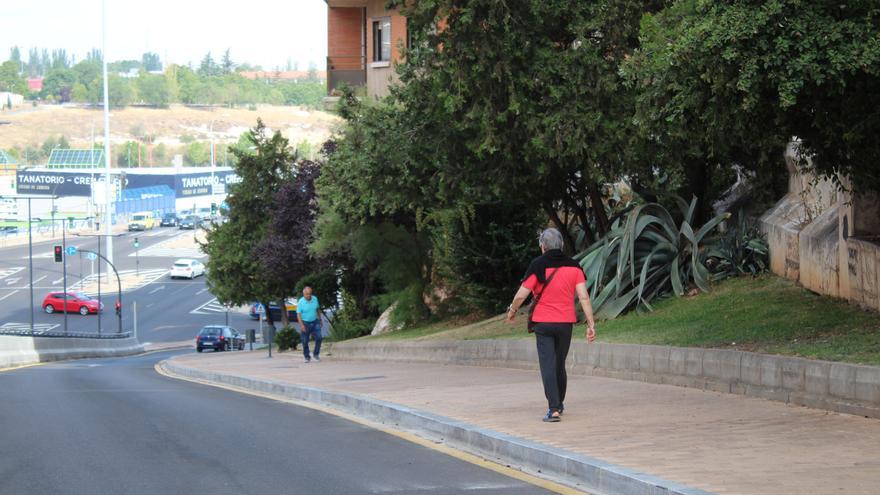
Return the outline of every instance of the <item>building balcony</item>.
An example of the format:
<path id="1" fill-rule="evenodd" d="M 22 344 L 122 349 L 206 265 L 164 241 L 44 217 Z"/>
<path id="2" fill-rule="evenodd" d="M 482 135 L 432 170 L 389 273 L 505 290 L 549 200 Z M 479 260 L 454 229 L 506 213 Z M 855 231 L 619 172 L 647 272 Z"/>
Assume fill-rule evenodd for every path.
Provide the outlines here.
<path id="1" fill-rule="evenodd" d="M 353 56 L 332 56 L 327 58 L 327 75 L 328 95 L 332 95 L 342 85 L 346 85 L 353 88 L 365 87 L 366 83 L 366 57 L 359 55 Z"/>

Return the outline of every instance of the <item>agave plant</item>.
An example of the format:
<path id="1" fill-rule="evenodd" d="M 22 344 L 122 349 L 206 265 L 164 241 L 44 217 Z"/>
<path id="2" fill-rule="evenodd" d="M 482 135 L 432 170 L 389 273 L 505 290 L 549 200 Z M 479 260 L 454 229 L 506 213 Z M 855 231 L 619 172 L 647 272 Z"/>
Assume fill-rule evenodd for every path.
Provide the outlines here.
<path id="1" fill-rule="evenodd" d="M 744 275 L 748 274 L 754 276 L 767 270 L 769 263 L 769 248 L 765 237 L 758 227 L 740 211 L 737 224 L 712 240 L 712 244 L 706 254 L 706 265 L 713 274 L 713 279 L 717 280 L 732 276 Z"/>
<path id="2" fill-rule="evenodd" d="M 709 291 L 710 273 L 706 266 L 703 239 L 730 215 L 718 215 L 697 230 L 692 225 L 697 203 L 696 197 L 689 204 L 676 197 L 684 218 L 679 225 L 665 207 L 655 203 L 642 204 L 632 209 L 625 217 L 618 219 L 605 237 L 577 256 L 586 274 L 594 310 L 598 318 L 613 319 L 625 311 L 635 308 L 653 309 L 650 302 L 658 296 L 670 293 L 680 296 L 685 294 L 692 285 L 703 291 Z"/>

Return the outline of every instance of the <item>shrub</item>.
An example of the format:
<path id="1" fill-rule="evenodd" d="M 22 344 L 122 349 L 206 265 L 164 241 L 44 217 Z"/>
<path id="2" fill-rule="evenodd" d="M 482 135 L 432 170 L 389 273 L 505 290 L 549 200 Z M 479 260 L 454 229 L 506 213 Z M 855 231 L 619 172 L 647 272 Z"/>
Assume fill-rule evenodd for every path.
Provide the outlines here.
<path id="1" fill-rule="evenodd" d="M 375 321 L 371 319 L 353 320 L 345 320 L 337 318 L 332 327 L 329 340 L 334 341 L 341 341 L 361 337 L 370 334 L 374 325 Z"/>
<path id="2" fill-rule="evenodd" d="M 753 276 L 766 271 L 769 265 L 769 248 L 765 236 L 753 221 L 748 220 L 744 214 L 740 211 L 738 223 L 714 239 L 712 247 L 708 250 L 706 265 L 713 274 L 713 279 L 719 280 L 728 277 L 748 274 Z"/>
<path id="3" fill-rule="evenodd" d="M 289 349 L 297 350 L 296 349 L 300 342 L 300 335 L 294 326 L 287 326 L 275 334 L 274 342 L 278 347 L 278 351 L 285 351 Z"/>
<path id="4" fill-rule="evenodd" d="M 679 225 L 662 205 L 652 203 L 639 205 L 627 214 L 623 223 L 617 221 L 606 236 L 578 256 L 587 277 L 593 308 L 598 318 L 613 319 L 625 311 L 638 307 L 653 311 L 650 301 L 661 295 L 672 293 L 678 296 L 684 295 L 692 284 L 704 292 L 709 292 L 710 274 L 704 263 L 706 258 L 703 239 L 730 214 L 718 215 L 696 231 L 691 225 L 696 210 L 697 198 L 689 204 L 678 198 L 684 218 Z"/>

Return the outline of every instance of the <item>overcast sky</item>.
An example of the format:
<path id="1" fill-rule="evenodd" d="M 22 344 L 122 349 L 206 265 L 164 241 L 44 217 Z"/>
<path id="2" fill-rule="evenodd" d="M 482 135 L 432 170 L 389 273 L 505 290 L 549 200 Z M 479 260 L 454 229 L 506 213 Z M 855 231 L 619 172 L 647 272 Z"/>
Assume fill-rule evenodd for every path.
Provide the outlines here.
<path id="1" fill-rule="evenodd" d="M 289 58 L 304 71 L 311 61 L 323 70 L 326 56 L 326 4 L 324 0 L 107 0 L 108 24 L 108 60 L 139 59 L 146 50 L 158 53 L 164 64 L 168 58 L 172 63 L 197 65 L 206 52 L 211 51 L 215 60 L 219 60 L 226 49 L 230 48 L 233 61 L 239 63 L 243 61 L 269 69 L 284 67 Z M 36 0 L 32 1 L 4 2 L 0 14 L 0 60 L 6 60 L 13 45 L 19 46 L 26 62 L 28 47 L 64 48 L 80 61 L 92 47 L 101 48 L 101 0 Z"/>

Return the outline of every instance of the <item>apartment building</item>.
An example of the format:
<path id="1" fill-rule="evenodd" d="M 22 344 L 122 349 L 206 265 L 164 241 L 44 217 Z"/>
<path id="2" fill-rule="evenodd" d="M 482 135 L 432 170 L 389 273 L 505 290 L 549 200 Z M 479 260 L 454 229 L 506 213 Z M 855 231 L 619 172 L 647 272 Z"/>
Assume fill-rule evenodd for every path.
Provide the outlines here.
<path id="1" fill-rule="evenodd" d="M 401 47 L 405 45 L 407 38 L 406 18 L 396 11 L 390 11 L 385 8 L 386 0 L 325 0 L 328 6 L 328 38 L 327 83 L 328 95 L 333 95 L 335 90 L 343 83 L 353 87 L 362 88 L 362 92 L 368 96 L 379 97 L 387 95 L 389 86 L 397 77 L 393 66 L 401 57 Z"/>

